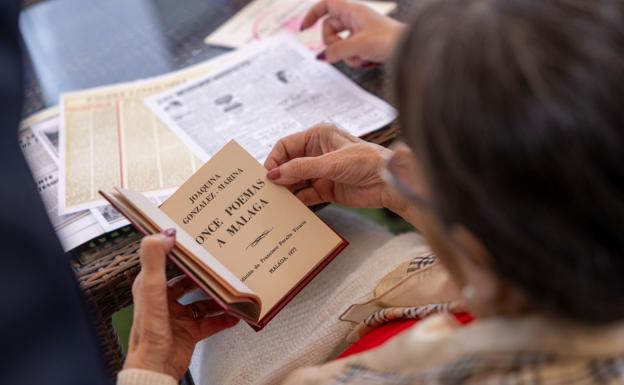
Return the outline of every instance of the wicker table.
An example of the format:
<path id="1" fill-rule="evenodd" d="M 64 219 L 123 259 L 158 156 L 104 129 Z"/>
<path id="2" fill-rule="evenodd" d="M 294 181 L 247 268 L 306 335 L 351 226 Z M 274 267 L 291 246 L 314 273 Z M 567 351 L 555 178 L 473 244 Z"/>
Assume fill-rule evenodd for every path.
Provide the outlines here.
<path id="1" fill-rule="evenodd" d="M 117 335 L 112 324 L 112 314 L 132 304 L 131 287 L 140 267 L 137 253 L 140 242 L 140 234 L 127 227 L 112 239 L 103 240 L 99 245 L 80 252 L 74 263 L 74 269 L 96 323 L 96 329 L 110 373 L 113 374 L 120 370 L 124 359 Z M 30 56 L 26 61 L 27 65 L 35 64 L 26 74 L 27 83 L 25 110 L 26 115 L 53 103 L 49 96 L 75 88 L 84 88 L 98 84 L 92 84 L 92 74 L 79 72 L 89 70 L 82 67 L 82 55 L 76 56 L 76 50 L 58 53 L 64 64 L 55 69 L 44 68 L 45 76 L 38 73 L 50 58 L 37 56 L 36 50 L 30 49 Z M 381 68 L 363 72 L 349 70 L 340 64 L 338 68 L 367 90 L 387 100 L 388 81 L 391 77 Z M 136 76 L 136 66 L 146 65 L 145 55 L 134 52 L 135 57 L 125 58 L 127 63 L 120 63 L 118 55 L 111 53 L 112 61 L 111 67 L 122 68 L 122 74 L 95 79 L 97 83 L 105 84 L 125 80 L 124 76 Z M 202 45 L 203 36 L 207 35 L 206 30 L 198 30 L 183 44 L 193 51 L 192 59 L 178 62 L 173 70 L 216 55 Z M 117 6 L 120 13 L 125 13 L 126 0 L 110 0 L 99 5 L 105 7 L 103 16 L 93 22 L 102 24 L 102 29 L 117 21 L 106 20 L 115 17 L 109 13 Z M 180 3 L 166 0 L 152 0 L 166 17 L 176 12 L 177 17 L 191 17 L 195 14 L 205 17 L 201 12 L 180 12 Z M 68 84 L 50 83 L 41 85 L 37 79 L 50 79 L 53 71 L 72 71 L 70 78 L 74 81 L 84 75 L 84 80 Z M 394 139 L 397 129 L 392 125 L 364 138 L 384 145 Z M 73 34 L 70 26 L 58 21 L 64 27 L 55 32 L 54 26 L 45 26 L 47 38 L 63 40 L 70 37 L 61 33 L 71 33 L 79 39 L 84 37 L 79 33 Z M 44 6 L 80 8 L 88 3 L 80 0 L 57 0 Z M 116 47 L 105 37 L 99 36 L 94 40 L 103 46 L 92 44 L 92 51 L 99 55 L 105 47 Z M 217 3 L 206 0 L 186 0 L 185 7 L 216 7 Z M 210 19 L 203 28 L 212 30 L 222 23 L 230 15 L 219 15 Z M 231 15 L 246 4 L 249 0 L 230 0 L 226 9 Z M 410 0 L 400 0 L 398 14 L 403 16 Z M 29 43 L 28 36 L 36 36 L 42 31 L 22 31 Z M 173 38 L 171 46 L 178 50 L 181 43 Z M 145 70 L 143 77 L 153 75 L 150 71 L 162 71 L 158 69 Z M 219 12 L 223 13 L 223 3 L 218 1 Z M 172 277 L 178 273 L 171 267 L 169 273 Z M 196 55 L 198 48 L 207 51 Z M 187 52 L 175 53 L 186 57 Z M 171 13 L 165 7 L 174 7 Z M 66 73 L 58 78 L 68 78 Z M 60 47 L 72 45 L 63 43 Z M 146 31 L 140 30 L 138 36 Z M 79 14 L 79 10 L 71 14 Z M 39 8 L 38 12 L 46 11 Z"/>

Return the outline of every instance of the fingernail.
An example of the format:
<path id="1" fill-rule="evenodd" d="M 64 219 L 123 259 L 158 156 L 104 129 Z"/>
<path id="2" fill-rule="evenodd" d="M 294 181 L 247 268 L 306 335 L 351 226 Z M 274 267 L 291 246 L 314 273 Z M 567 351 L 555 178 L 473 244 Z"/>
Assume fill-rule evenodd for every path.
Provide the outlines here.
<path id="1" fill-rule="evenodd" d="M 326 55 L 325 51 L 324 51 L 320 53 L 316 56 L 317 60 L 324 61 L 326 60 Z"/>
<path id="2" fill-rule="evenodd" d="M 379 64 L 375 62 L 365 61 L 360 66 L 364 69 L 371 69 L 377 67 Z"/>
<path id="3" fill-rule="evenodd" d="M 270 180 L 275 180 L 281 177 L 280 169 L 281 168 L 277 167 L 275 168 L 274 168 L 267 173 L 267 178 Z"/>
<path id="4" fill-rule="evenodd" d="M 171 238 L 175 236 L 176 234 L 176 229 L 174 228 L 169 228 L 163 232 L 166 236 Z"/>

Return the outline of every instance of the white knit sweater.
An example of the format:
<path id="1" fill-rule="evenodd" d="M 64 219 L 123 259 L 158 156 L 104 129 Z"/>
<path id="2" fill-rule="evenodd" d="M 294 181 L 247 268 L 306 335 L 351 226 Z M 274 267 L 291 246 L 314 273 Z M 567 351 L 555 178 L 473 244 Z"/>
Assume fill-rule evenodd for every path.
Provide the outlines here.
<path id="1" fill-rule="evenodd" d="M 173 377 L 163 374 L 151 371 L 139 369 L 125 369 L 120 372 L 117 377 L 117 385 L 177 385 L 178 383 Z"/>
<path id="2" fill-rule="evenodd" d="M 402 262 L 410 257 L 409 251 L 423 242 L 414 233 L 394 238 L 389 232 L 353 213 L 330 206 L 318 214 L 350 242 L 349 247 L 326 268 L 286 307 L 261 332 L 256 332 L 243 323 L 207 339 L 198 344 L 191 363 L 191 372 L 197 385 L 273 385 L 281 383 L 293 370 L 305 366 L 318 365 L 334 358 L 347 347 L 346 337 L 354 327 L 351 323 L 340 321 L 339 317 L 350 305 L 368 300 L 379 281 Z"/>
<path id="3" fill-rule="evenodd" d="M 379 280 L 401 263 L 410 257 L 410 251 L 422 245 L 422 239 L 414 234 L 394 237 L 384 229 L 348 211 L 331 206 L 318 213 L 322 218 L 348 240 L 350 245 L 260 332 L 254 332 L 248 325 L 241 323 L 198 344 L 191 363 L 191 371 L 197 385 L 217 384 L 222 385 L 253 385 L 278 384 L 291 372 L 300 367 L 320 364 L 333 358 L 345 348 L 345 338 L 352 328 L 350 323 L 339 321 L 338 317 L 352 304 L 368 300 Z M 133 370 L 119 373 L 117 385 L 172 385 L 176 383 L 172 377 L 150 372 Z"/>

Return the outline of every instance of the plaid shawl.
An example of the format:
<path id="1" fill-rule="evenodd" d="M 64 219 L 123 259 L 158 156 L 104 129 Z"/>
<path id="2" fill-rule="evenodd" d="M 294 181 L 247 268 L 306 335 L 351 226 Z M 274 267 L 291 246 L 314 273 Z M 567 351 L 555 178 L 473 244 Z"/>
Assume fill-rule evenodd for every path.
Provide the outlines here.
<path id="1" fill-rule="evenodd" d="M 497 384 L 502 385 L 607 385 L 624 384 L 624 325 L 611 326 L 605 329 L 594 329 L 569 325 L 537 317 L 518 320 L 504 320 L 482 321 L 463 327 L 452 326 L 452 318 L 439 315 L 423 321 L 376 350 L 334 361 L 322 366 L 303 369 L 296 372 L 286 381 L 285 385 L 475 385 Z"/>
<path id="2" fill-rule="evenodd" d="M 582 325 L 535 315 L 516 318 L 505 318 L 478 320 L 467 326 L 461 326 L 447 313 L 464 310 L 460 302 L 452 300 L 458 296 L 444 283 L 449 278 L 428 250 L 424 251 L 400 266 L 380 283 L 371 300 L 365 303 L 353 305 L 340 319 L 354 323 L 354 329 L 349 338 L 355 340 L 381 324 L 399 318 L 419 318 L 423 320 L 377 349 L 331 362 L 321 366 L 301 369 L 295 372 L 285 381 L 284 385 L 487 385 L 491 384 L 510 385 L 607 385 L 624 384 L 624 322 L 602 327 Z M 427 302 L 429 298 L 438 302 Z"/>
<path id="3" fill-rule="evenodd" d="M 496 353 L 477 355 L 468 355 L 442 367 L 415 374 L 401 374 L 374 370 L 365 366 L 356 364 L 347 364 L 342 372 L 338 374 L 326 384 L 339 385 L 418 385 L 422 384 L 469 385 L 503 384 L 508 385 L 582 385 L 612 385 L 624 383 L 624 356 L 598 358 L 591 360 L 580 360 L 574 361 L 558 360 L 555 355 L 537 352 L 518 352 L 516 353 Z"/>

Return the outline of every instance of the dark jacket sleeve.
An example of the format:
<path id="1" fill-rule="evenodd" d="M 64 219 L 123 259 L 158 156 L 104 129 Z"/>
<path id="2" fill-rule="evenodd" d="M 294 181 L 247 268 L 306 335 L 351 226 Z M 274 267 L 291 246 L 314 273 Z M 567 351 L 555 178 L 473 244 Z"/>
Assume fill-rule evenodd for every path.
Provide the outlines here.
<path id="1" fill-rule="evenodd" d="M 29 170 L 18 146 L 17 137 L 22 95 L 22 79 L 18 27 L 19 0 L 0 0 L 0 350 L 0 383 L 10 385 L 61 385 L 86 384 L 95 385 L 107 383 L 99 350 L 90 325 L 78 286 L 70 266 L 68 257 L 64 254 L 49 221 Z"/>

